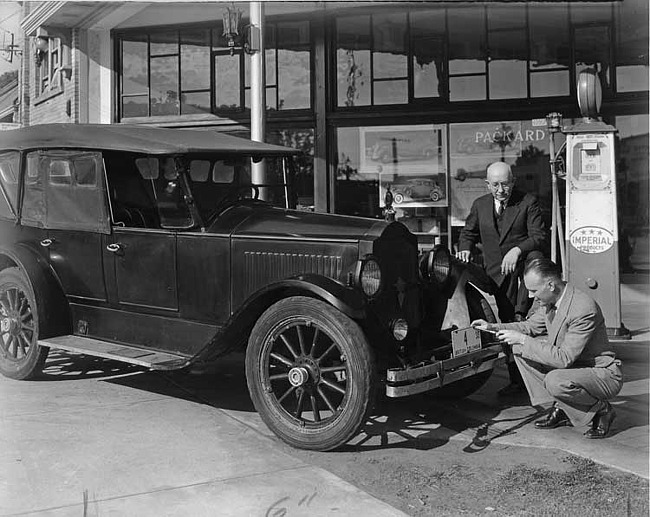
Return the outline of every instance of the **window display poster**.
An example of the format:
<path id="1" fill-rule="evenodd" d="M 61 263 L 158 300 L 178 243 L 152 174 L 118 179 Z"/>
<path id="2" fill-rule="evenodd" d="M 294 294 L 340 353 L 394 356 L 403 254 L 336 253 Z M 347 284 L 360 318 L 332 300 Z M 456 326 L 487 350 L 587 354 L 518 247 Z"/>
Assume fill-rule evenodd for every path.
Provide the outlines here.
<path id="1" fill-rule="evenodd" d="M 511 165 L 516 176 L 518 187 L 524 190 L 538 193 L 543 178 L 536 177 L 546 172 L 548 168 L 539 167 L 539 162 L 545 158 L 548 165 L 548 138 L 545 119 L 529 121 L 514 121 L 478 123 L 450 124 L 450 172 L 449 177 L 450 187 L 451 225 L 462 226 L 475 199 L 488 192 L 485 185 L 486 169 L 492 162 L 503 161 Z"/>
<path id="2" fill-rule="evenodd" d="M 448 206 L 446 159 L 446 138 L 444 126 L 419 125 L 417 126 L 396 126 L 364 127 L 360 128 L 360 137 L 361 157 L 360 172 L 367 174 L 372 173 L 378 174 L 380 191 L 380 204 L 383 208 L 387 191 L 392 193 L 394 206 L 402 208 Z"/>

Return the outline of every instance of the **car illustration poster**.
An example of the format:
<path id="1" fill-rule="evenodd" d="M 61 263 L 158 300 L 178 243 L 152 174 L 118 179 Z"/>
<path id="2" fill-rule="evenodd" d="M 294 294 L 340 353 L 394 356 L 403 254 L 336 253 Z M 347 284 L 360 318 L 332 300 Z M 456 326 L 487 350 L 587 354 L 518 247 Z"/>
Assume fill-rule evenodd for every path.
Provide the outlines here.
<path id="1" fill-rule="evenodd" d="M 394 206 L 403 208 L 418 207 L 447 206 L 446 132 L 444 126 L 426 125 L 415 126 L 394 126 L 364 127 L 360 128 L 360 137 L 361 155 L 360 172 L 379 174 L 380 205 L 384 206 L 387 191 L 391 192 Z"/>

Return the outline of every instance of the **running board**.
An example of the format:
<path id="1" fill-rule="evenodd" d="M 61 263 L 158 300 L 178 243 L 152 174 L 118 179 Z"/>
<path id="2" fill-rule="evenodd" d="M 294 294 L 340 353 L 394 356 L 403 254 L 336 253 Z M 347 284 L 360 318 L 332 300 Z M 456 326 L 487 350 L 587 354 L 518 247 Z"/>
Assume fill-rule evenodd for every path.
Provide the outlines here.
<path id="1" fill-rule="evenodd" d="M 155 370 L 174 370 L 182 368 L 188 365 L 190 361 L 187 357 L 172 353 L 149 350 L 90 338 L 72 335 L 65 335 L 37 341 L 41 346 L 60 349 L 72 352 L 124 362 L 141 366 Z"/>

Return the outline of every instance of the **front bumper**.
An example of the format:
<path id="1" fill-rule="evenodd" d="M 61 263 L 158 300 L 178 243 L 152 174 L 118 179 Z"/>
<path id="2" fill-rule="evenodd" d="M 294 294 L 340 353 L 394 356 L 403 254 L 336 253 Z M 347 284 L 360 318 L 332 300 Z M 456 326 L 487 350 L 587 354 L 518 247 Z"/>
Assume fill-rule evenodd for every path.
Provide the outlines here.
<path id="1" fill-rule="evenodd" d="M 392 368 L 387 370 L 386 387 L 386 395 L 393 398 L 402 397 L 432 390 L 494 368 L 505 361 L 502 344 L 496 344 L 459 357 L 443 360 L 423 362 L 416 366 L 400 368 Z"/>

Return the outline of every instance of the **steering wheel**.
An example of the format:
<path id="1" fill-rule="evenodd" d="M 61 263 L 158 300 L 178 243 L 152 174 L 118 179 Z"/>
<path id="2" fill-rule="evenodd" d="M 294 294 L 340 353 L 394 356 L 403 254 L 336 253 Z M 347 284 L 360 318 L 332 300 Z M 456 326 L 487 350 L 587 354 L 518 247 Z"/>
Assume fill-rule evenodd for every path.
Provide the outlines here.
<path id="1" fill-rule="evenodd" d="M 242 185 L 233 187 L 228 194 L 227 194 L 219 201 L 214 209 L 209 213 L 207 220 L 211 221 L 213 220 L 227 209 L 239 202 L 254 200 L 258 200 L 260 191 L 258 185 Z M 246 193 L 250 195 L 252 191 L 252 197 L 247 197 Z"/>

